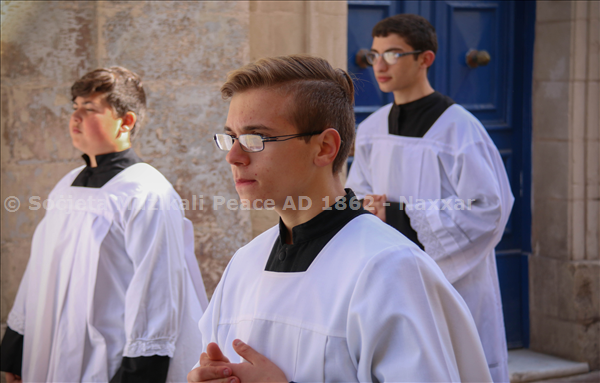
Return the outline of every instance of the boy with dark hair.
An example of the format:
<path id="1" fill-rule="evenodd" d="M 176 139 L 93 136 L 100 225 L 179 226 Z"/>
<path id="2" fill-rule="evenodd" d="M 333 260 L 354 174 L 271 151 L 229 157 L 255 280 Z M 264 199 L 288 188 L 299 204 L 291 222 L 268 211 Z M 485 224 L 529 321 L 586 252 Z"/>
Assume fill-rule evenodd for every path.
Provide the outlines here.
<path id="1" fill-rule="evenodd" d="M 354 135 L 353 84 L 346 71 L 332 68 L 324 59 L 307 56 L 287 56 L 259 60 L 231 73 L 222 89 L 223 97 L 231 99 L 224 133 L 215 135 L 216 145 L 227 153 L 237 191 L 241 199 L 257 205 L 268 200 L 280 216 L 279 225 L 270 229 L 239 250 L 228 265 L 200 324 L 203 353 L 198 364 L 188 375 L 188 381 L 252 382 L 389 381 L 465 381 L 482 382 L 490 380 L 479 338 L 467 307 L 434 262 L 413 243 L 363 209 L 351 190 L 343 189 L 338 172 L 348 153 L 342 142 L 351 143 Z"/>
<path id="2" fill-rule="evenodd" d="M 141 161 L 131 148 L 131 135 L 137 130 L 146 110 L 146 98 L 140 77 L 125 68 L 112 67 L 89 72 L 72 86 L 73 113 L 68 125 L 73 145 L 83 152 L 86 165 L 70 171 L 55 187 L 48 198 L 47 210 L 33 237 L 31 255 L 8 320 L 8 327 L 2 343 L 1 371 L 6 371 L 7 381 L 50 382 L 84 382 L 182 381 L 194 359 L 192 351 L 199 340 L 195 324 L 208 303 L 193 251 L 193 228 L 183 215 L 180 198 L 170 184 L 157 170 Z"/>
<path id="3" fill-rule="evenodd" d="M 376 215 L 424 249 L 436 262 L 470 308 L 482 341 L 491 374 L 495 382 L 508 382 L 507 351 L 494 249 L 502 237 L 514 200 L 500 154 L 481 123 L 469 112 L 432 88 L 427 77 L 427 71 L 434 61 L 437 45 L 435 29 L 427 20 L 417 15 L 401 14 L 380 21 L 373 29 L 373 44 L 366 60 L 372 65 L 380 90 L 394 93 L 394 103 L 381 108 L 359 125 L 354 159 L 346 185 L 354 190 L 374 211 Z"/>

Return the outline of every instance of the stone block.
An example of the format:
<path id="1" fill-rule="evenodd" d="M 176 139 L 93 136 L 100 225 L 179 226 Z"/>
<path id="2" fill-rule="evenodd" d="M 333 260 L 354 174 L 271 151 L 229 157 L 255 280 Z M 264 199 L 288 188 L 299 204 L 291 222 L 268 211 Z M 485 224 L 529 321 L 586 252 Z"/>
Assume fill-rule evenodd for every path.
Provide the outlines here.
<path id="1" fill-rule="evenodd" d="M 559 308 L 557 304 L 558 292 L 558 282 L 557 267 L 560 263 L 556 260 L 542 256 L 531 256 L 529 262 L 529 275 L 530 297 L 530 308 L 532 312 L 536 312 L 539 315 L 557 317 Z"/>
<path id="2" fill-rule="evenodd" d="M 546 141 L 536 140 L 533 144 L 533 194 L 535 199 L 548 199 L 564 201 L 569 197 L 569 146 L 568 142 L 554 141 Z"/>
<path id="3" fill-rule="evenodd" d="M 82 154 L 73 147 L 69 132 L 68 125 L 72 109 L 69 88 L 65 87 L 56 87 L 32 89 L 16 86 L 10 90 L 10 103 L 9 114 L 5 123 L 3 135 L 5 142 L 3 149 L 7 149 L 8 153 L 4 154 L 8 163 L 28 164 L 38 164 L 58 161 L 73 160 Z"/>
<path id="4" fill-rule="evenodd" d="M 546 257 L 550 257 L 556 259 L 568 260 L 570 256 L 568 250 L 568 205 L 567 201 L 561 200 L 548 200 L 535 198 L 534 201 L 532 215 L 532 245 L 534 254 Z"/>
<path id="5" fill-rule="evenodd" d="M 30 251 L 30 241 L 26 239 L 17 239 L 9 241 L 2 241 L 1 245 L 0 270 L 0 285 L 1 289 L 0 310 L 0 317 L 2 322 L 6 322 L 9 313 L 12 307 L 23 275 L 29 259 Z"/>
<path id="6" fill-rule="evenodd" d="M 558 309 L 558 313 L 557 317 L 562 320 L 575 322 L 585 325 L 590 325 L 599 320 L 600 314 L 600 265 L 589 262 L 562 262 L 557 265 L 556 271 L 557 275 L 557 291 L 560 292 L 557 296 L 556 302 Z"/>
<path id="7" fill-rule="evenodd" d="M 586 221 L 586 231 L 585 235 L 586 245 L 586 250 L 585 260 L 600 260 L 600 243 L 599 239 L 600 235 L 600 203 L 597 196 L 595 200 L 588 200 L 586 203 L 587 210 Z M 595 189 L 596 193 L 599 186 L 596 186 Z"/>
<path id="8" fill-rule="evenodd" d="M 587 74 L 587 69 L 589 61 L 589 57 L 590 45 L 588 40 L 589 36 L 589 21 L 586 19 L 580 19 L 572 21 L 572 27 L 573 39 L 572 43 L 574 46 L 572 53 L 571 62 L 573 66 L 571 76 L 572 80 L 586 80 Z M 578 4 L 585 3 L 583 2 L 575 2 Z M 580 8 L 577 5 L 576 8 Z"/>
<path id="9" fill-rule="evenodd" d="M 322 57 L 329 61 L 333 67 L 347 69 L 347 44 L 340 44 L 340 41 L 345 41 L 347 38 L 346 34 L 347 26 L 347 16 L 332 15 L 326 14 L 316 14 L 311 21 L 311 28 L 307 32 L 310 37 L 310 45 L 308 53 Z"/>
<path id="10" fill-rule="evenodd" d="M 556 21 L 565 21 L 571 19 L 571 12 L 572 2 L 568 1 L 540 1 L 536 3 L 536 19 L 537 23 L 540 23 Z"/>
<path id="11" fill-rule="evenodd" d="M 117 7 L 108 2 L 99 4 L 98 9 L 100 37 L 101 64 L 106 65 L 120 64 L 136 72 L 146 81 L 161 80 L 180 81 L 199 84 L 222 82 L 227 72 L 237 68 L 247 62 L 248 52 L 248 34 L 249 20 L 247 11 L 238 15 L 227 13 L 205 12 L 206 2 L 125 2 Z M 219 7 L 216 3 L 210 7 Z"/>
<path id="12" fill-rule="evenodd" d="M 3 80 L 13 81 L 19 79 L 37 84 L 44 83 L 53 85 L 68 83 L 89 71 L 95 62 L 96 29 L 95 2 L 77 2 L 73 1 L 53 2 L 3 2 L 2 9 L 2 56 L 1 75 Z"/>
<path id="13" fill-rule="evenodd" d="M 272 14 L 264 13 L 258 13 L 250 15 L 250 37 L 251 55 L 250 59 L 253 61 L 262 57 L 294 54 L 307 53 L 306 36 L 302 33 L 282 35 L 282 31 L 304 31 L 306 28 L 306 22 L 303 15 L 298 13 L 287 13 L 277 14 L 276 18 Z"/>
<path id="14" fill-rule="evenodd" d="M 345 2 L 337 1 L 319 1 L 310 3 L 313 7 L 313 11 L 319 14 L 324 15 L 333 15 L 342 17 L 347 18 L 347 14 L 348 10 L 347 4 Z"/>
<path id="15" fill-rule="evenodd" d="M 575 322 L 565 321 L 552 317 L 540 315 L 532 310 L 530 320 L 531 326 L 530 349 L 535 351 L 549 354 L 579 362 L 587 362 L 592 370 L 600 368 L 600 355 L 598 346 L 600 337 L 600 321 L 596 320 L 593 324 L 582 324 Z"/>
<path id="16" fill-rule="evenodd" d="M 572 8 L 571 12 L 573 20 L 585 20 L 589 19 L 590 3 L 595 1 L 591 1 L 587 0 L 589 1 L 580 1 L 572 2 Z"/>
<path id="17" fill-rule="evenodd" d="M 565 82 L 535 81 L 533 85 L 533 108 L 532 112 L 533 118 L 533 134 L 534 140 L 545 139 L 552 139 L 565 140 L 569 139 L 569 84 Z"/>
<path id="18" fill-rule="evenodd" d="M 565 81 L 569 80 L 570 74 L 571 32 L 571 21 L 560 21 L 562 22 L 544 23 L 540 23 L 536 24 L 536 36 L 534 48 L 534 71 L 533 69 L 534 80 L 557 81 Z"/>
<path id="19" fill-rule="evenodd" d="M 259 13 L 270 14 L 272 18 L 274 15 L 275 17 L 274 13 L 279 13 L 277 16 L 280 16 L 280 13 L 289 13 L 303 14 L 307 5 L 305 1 L 292 1 L 250 1 L 250 9 L 249 7 L 251 13 Z"/>

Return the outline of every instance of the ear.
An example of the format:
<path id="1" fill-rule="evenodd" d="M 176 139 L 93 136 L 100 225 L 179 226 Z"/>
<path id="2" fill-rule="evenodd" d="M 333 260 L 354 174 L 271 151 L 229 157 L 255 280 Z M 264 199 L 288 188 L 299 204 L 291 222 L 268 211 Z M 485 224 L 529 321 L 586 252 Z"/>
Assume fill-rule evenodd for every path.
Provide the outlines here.
<path id="1" fill-rule="evenodd" d="M 338 131 L 332 128 L 329 128 L 324 131 L 317 137 L 319 145 L 319 150 L 314 159 L 314 164 L 319 167 L 324 167 L 329 165 L 333 163 L 339 151 L 341 143 L 341 138 Z"/>
<path id="2" fill-rule="evenodd" d="M 130 111 L 129 111 L 122 117 L 121 118 L 122 122 L 119 128 L 118 136 L 119 136 L 124 133 L 129 133 L 134 126 L 137 120 L 137 116 L 134 112 Z"/>
<path id="3" fill-rule="evenodd" d="M 421 63 L 425 68 L 429 68 L 433 63 L 435 59 L 435 55 L 436 56 L 434 52 L 430 50 L 426 51 L 421 54 L 421 58 L 422 62 Z"/>

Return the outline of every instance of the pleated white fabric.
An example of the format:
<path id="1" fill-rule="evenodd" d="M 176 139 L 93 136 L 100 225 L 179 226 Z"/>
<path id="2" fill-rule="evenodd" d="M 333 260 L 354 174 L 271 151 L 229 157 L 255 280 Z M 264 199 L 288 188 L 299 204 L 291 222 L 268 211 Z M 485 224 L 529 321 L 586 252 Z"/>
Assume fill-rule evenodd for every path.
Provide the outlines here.
<path id="1" fill-rule="evenodd" d="M 167 381 L 185 382 L 189 367 L 195 363 L 199 350 L 200 338 L 196 325 L 203 312 L 200 301 L 206 298 L 200 273 L 193 282 L 186 257 L 186 249 L 193 252 L 193 243 L 184 243 L 185 220 L 179 197 L 170 184 L 155 168 L 140 162 L 125 169 L 101 188 L 70 187 L 82 167 L 72 171 L 59 182 L 50 194 L 46 214 L 35 231 L 29 262 L 8 320 L 8 326 L 24 336 L 23 375 L 24 382 L 108 382 L 120 366 L 123 356 L 132 357 L 159 355 L 172 357 Z"/>

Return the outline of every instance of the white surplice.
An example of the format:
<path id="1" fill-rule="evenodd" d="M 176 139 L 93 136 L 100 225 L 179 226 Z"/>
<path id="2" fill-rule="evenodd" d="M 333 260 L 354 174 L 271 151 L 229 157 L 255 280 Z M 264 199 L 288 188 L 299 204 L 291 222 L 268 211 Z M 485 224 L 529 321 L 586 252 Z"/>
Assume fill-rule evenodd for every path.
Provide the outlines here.
<path id="1" fill-rule="evenodd" d="M 388 104 L 369 116 L 358 128 L 354 160 L 346 184 L 361 198 L 368 194 L 386 194 L 388 201 L 408 203 L 406 211 L 411 223 L 426 251 L 438 264 L 448 279 L 463 297 L 469 307 L 477 325 L 491 373 L 495 382 L 508 382 L 507 350 L 494 248 L 500 241 L 514 201 L 504 165 L 497 149 L 482 125 L 475 117 L 460 105 L 452 105 L 445 111 L 422 138 L 389 135 L 388 118 L 392 104 Z"/>
<path id="2" fill-rule="evenodd" d="M 305 272 L 272 272 L 264 270 L 273 245 L 279 234 L 278 226 L 267 231 L 239 250 L 230 261 L 199 325 L 202 335 L 204 351 L 209 342 L 216 342 L 232 362 L 241 362 L 232 347 L 232 340 L 239 338 L 267 357 L 283 370 L 288 380 L 298 382 L 486 382 L 491 380 L 475 325 L 464 301 L 446 279 L 435 262 L 410 241 L 372 215 L 363 214 L 351 221 L 338 232 L 321 251 Z"/>
<path id="3" fill-rule="evenodd" d="M 196 325 L 208 302 L 193 250 L 193 227 L 184 217 L 179 196 L 164 176 L 148 164 L 138 163 L 123 170 L 101 188 L 73 187 L 72 182 L 84 167 L 73 170 L 62 179 L 51 192 L 45 207 L 47 212 L 34 233 L 30 258 L 13 307 L 8 317 L 8 326 L 24 336 L 22 377 L 25 382 L 108 382 L 121 365 L 122 358 L 158 355 L 171 357 L 167 381 L 185 381 L 189 367 L 197 361 L 200 338 Z"/>

